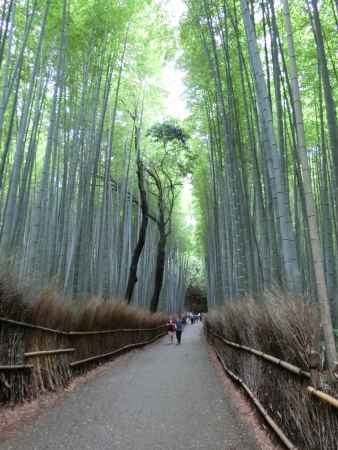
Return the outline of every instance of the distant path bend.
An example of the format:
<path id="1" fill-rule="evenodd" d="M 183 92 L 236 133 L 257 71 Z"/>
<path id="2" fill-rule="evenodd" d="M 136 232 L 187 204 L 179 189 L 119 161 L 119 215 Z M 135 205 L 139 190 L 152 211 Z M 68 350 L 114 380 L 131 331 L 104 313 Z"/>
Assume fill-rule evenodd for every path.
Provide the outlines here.
<path id="1" fill-rule="evenodd" d="M 0 450 L 226 450 L 258 450 L 252 431 L 244 424 L 240 422 L 239 415 L 231 400 L 224 391 L 224 387 L 209 359 L 201 325 L 188 325 L 183 333 L 181 346 L 169 345 L 166 338 L 147 349 L 135 352 L 128 357 L 127 364 L 118 364 L 102 375 L 77 387 L 74 392 L 67 394 L 65 400 L 45 411 L 35 419 L 33 424 L 24 426 L 14 437 L 0 444 Z"/>

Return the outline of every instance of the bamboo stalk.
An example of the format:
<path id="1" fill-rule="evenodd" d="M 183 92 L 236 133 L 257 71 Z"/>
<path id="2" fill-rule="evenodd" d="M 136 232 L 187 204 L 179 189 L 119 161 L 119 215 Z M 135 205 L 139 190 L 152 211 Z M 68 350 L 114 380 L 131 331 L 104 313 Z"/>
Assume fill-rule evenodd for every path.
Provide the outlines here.
<path id="1" fill-rule="evenodd" d="M 266 421 L 271 428 L 276 434 L 286 447 L 290 450 L 297 450 L 297 448 L 287 437 L 283 432 L 279 426 L 278 426 L 267 412 L 261 403 L 254 395 L 247 385 L 243 381 L 243 380 L 227 368 L 218 351 L 215 349 L 216 354 L 223 368 L 228 375 L 239 383 L 244 389 Z"/>
<path id="2" fill-rule="evenodd" d="M 317 390 L 311 386 L 308 386 L 307 389 L 308 392 L 313 395 L 317 397 L 323 401 L 338 409 L 338 399 L 335 398 L 321 391 Z"/>
<path id="3" fill-rule="evenodd" d="M 77 361 L 70 363 L 70 367 L 75 367 L 83 364 L 101 359 L 103 359 L 107 357 L 113 356 L 126 350 L 146 345 L 151 343 L 163 336 L 164 336 L 164 333 L 161 333 L 161 334 L 150 340 L 141 342 L 142 343 L 130 344 L 126 345 L 119 348 L 113 351 L 99 355 L 97 355 Z"/>
<path id="4" fill-rule="evenodd" d="M 37 356 L 50 355 L 68 353 L 75 352 L 76 349 L 74 348 L 69 348 L 65 349 L 58 349 L 41 351 L 37 351 L 24 353 L 24 356 L 27 357 L 33 357 Z"/>
<path id="5" fill-rule="evenodd" d="M 310 373 L 292 364 L 258 350 L 230 341 L 215 333 L 211 331 L 208 331 L 211 335 L 219 339 L 226 344 L 230 346 L 244 350 L 271 362 L 276 365 L 280 366 L 293 373 L 300 376 L 305 377 L 310 379 L 311 377 Z"/>

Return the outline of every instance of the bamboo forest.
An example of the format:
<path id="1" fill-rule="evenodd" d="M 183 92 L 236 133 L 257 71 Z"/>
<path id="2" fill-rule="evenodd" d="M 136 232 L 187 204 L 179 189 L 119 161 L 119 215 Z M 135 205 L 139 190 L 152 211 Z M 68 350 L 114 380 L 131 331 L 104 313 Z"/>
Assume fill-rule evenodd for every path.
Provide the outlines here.
<path id="1" fill-rule="evenodd" d="M 239 343 L 256 348 L 274 332 L 276 342 L 269 352 L 298 366 L 310 364 L 307 355 L 298 360 L 278 353 L 282 347 L 278 332 L 266 331 L 269 327 L 293 327 L 289 348 L 299 344 L 308 353 L 316 344 L 324 366 L 338 379 L 338 204 L 337 43 L 338 10 L 336 0 L 0 0 L 0 317 L 64 330 L 96 330 L 85 319 L 93 308 L 102 308 L 100 331 L 113 329 L 103 316 L 120 309 L 128 328 L 163 326 L 171 315 L 192 311 L 207 313 L 204 326 L 206 334 L 234 329 L 238 318 L 238 334 L 221 336 L 234 342 L 243 330 L 265 329 L 267 335 Z M 73 318 L 51 323 L 54 309 L 46 309 L 46 322 L 27 312 L 46 289 L 55 292 L 57 308 L 66 308 Z M 334 441 L 299 444 L 296 431 L 290 434 L 301 449 L 336 449 Z M 24 297 L 21 316 L 13 312 L 17 289 Z M 291 303 L 293 310 L 286 325 L 278 314 Z M 84 352 L 79 361 L 94 355 Z M 6 288 L 13 292 L 4 301 Z M 101 348 L 102 355 L 112 349 Z"/>

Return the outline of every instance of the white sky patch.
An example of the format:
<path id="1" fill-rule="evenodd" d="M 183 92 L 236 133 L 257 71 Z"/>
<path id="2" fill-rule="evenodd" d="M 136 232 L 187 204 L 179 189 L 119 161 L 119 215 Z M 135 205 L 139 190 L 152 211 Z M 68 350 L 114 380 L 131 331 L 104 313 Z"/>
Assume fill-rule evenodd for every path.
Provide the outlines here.
<path id="1" fill-rule="evenodd" d="M 193 201 L 192 190 L 191 176 L 187 176 L 184 180 L 183 182 L 183 186 L 181 194 L 181 199 L 182 205 L 184 209 L 184 220 L 188 226 L 189 225 L 192 229 L 194 233 L 195 227 L 197 223 L 194 213 L 192 201 Z"/>
<path id="2" fill-rule="evenodd" d="M 180 54 L 178 50 L 175 59 L 167 63 L 162 70 L 161 80 L 163 88 L 167 91 L 168 95 L 164 103 L 165 110 L 163 114 L 181 120 L 185 119 L 189 114 L 186 101 L 184 97 L 185 86 L 184 81 L 184 72 L 177 67 L 176 61 Z M 178 29 L 180 20 L 187 9 L 184 0 L 157 0 L 162 7 L 167 12 L 172 26 Z"/>
<path id="3" fill-rule="evenodd" d="M 178 26 L 180 20 L 183 14 L 186 12 L 187 8 L 184 1 L 182 0 L 157 0 L 157 1 L 168 13 L 171 20 L 172 25 L 174 26 Z"/>
<path id="4" fill-rule="evenodd" d="M 184 72 L 176 67 L 176 60 L 167 63 L 162 71 L 162 84 L 168 95 L 164 103 L 165 109 L 165 114 L 172 117 L 183 120 L 188 117 L 189 113 L 184 95 L 185 88 L 184 79 Z"/>

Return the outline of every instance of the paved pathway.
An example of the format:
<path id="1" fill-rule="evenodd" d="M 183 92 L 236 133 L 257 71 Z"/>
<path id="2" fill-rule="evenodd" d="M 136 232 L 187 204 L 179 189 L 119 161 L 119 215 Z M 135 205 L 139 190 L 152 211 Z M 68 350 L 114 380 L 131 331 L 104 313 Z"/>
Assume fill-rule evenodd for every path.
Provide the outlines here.
<path id="1" fill-rule="evenodd" d="M 61 402 L 47 410 L 30 425 L 26 425 L 11 439 L 0 443 L 0 450 L 254 450 L 258 450 L 251 430 L 241 424 L 235 407 L 224 391 L 224 387 L 209 360 L 200 325 L 188 325 L 183 335 L 181 346 L 169 345 L 166 338 L 147 349 L 135 352 L 127 358 L 127 363 L 114 365 L 110 370 L 90 381 L 79 386 Z"/>

